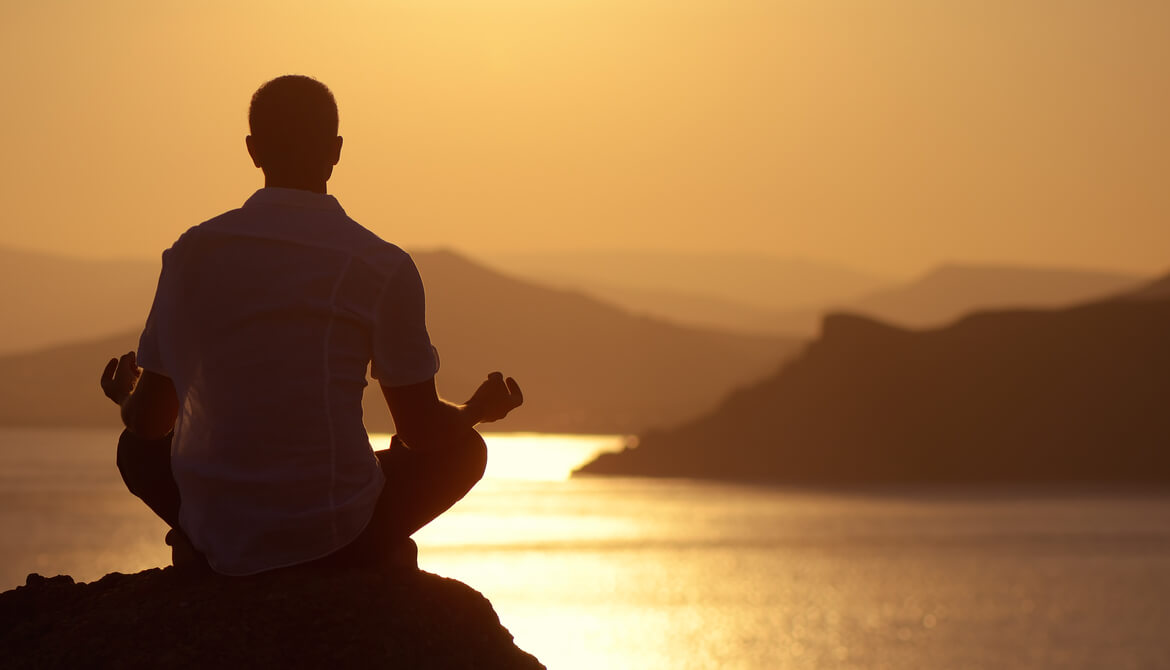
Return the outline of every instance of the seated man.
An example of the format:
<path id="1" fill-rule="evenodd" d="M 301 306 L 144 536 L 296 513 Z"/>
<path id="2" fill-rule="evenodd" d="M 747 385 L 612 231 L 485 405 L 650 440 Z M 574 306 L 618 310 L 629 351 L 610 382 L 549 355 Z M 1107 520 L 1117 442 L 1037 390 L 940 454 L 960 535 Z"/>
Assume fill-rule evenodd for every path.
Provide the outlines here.
<path id="1" fill-rule="evenodd" d="M 433 380 L 439 364 L 425 326 L 423 285 L 410 256 L 351 220 L 325 188 L 342 146 L 334 97 L 324 85 L 306 76 L 284 76 L 266 83 L 252 96 L 247 151 L 265 176 L 265 185 L 242 206 L 187 230 L 166 252 L 155 298 L 137 351 L 109 361 L 101 381 L 106 395 L 119 404 L 126 429 L 118 446 L 118 465 L 127 486 L 174 529 L 170 535 L 189 542 L 216 573 L 241 576 L 311 562 L 342 566 L 382 566 L 394 547 L 413 546 L 408 537 L 463 497 L 483 475 L 487 449 L 473 425 L 502 418 L 523 401 L 517 382 L 493 372 L 464 406 L 440 400 Z M 390 449 L 374 453 L 363 425 L 361 401 L 371 363 L 398 431 Z"/>

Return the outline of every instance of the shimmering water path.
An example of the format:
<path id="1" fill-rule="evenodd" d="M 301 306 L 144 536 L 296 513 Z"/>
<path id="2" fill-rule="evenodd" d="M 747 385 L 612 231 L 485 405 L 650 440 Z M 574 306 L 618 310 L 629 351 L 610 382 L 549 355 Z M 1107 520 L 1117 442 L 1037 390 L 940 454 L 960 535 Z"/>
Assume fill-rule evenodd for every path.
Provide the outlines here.
<path id="1" fill-rule="evenodd" d="M 861 494 L 823 493 L 682 481 L 623 479 L 564 480 L 570 468 L 598 450 L 616 448 L 621 439 L 544 436 L 495 436 L 489 477 L 450 513 L 417 535 L 422 568 L 465 581 L 488 596 L 520 644 L 552 668 L 626 668 L 861 669 L 1168 668 L 1170 660 L 1170 496 L 1063 491 L 908 491 Z M 111 571 L 131 572 L 167 562 L 163 525 L 121 489 L 112 462 L 114 434 L 108 431 L 0 430 L 0 589 L 22 583 L 26 572 L 67 573 L 88 581 Z"/>

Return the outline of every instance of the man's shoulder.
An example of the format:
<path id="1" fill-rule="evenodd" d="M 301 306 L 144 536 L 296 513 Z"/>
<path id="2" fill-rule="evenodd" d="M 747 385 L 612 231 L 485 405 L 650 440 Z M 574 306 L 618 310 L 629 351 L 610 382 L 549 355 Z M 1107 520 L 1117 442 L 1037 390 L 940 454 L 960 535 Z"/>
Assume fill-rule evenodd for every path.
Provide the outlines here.
<path id="1" fill-rule="evenodd" d="M 190 227 L 180 235 L 172 245 L 172 249 L 189 243 L 193 240 L 209 232 L 214 232 L 218 229 L 244 218 L 243 208 L 236 208 L 222 213 Z"/>
<path id="2" fill-rule="evenodd" d="M 182 255 L 184 250 L 197 245 L 206 234 L 213 231 L 218 227 L 239 217 L 241 210 L 237 208 L 223 213 L 188 228 L 163 252 L 164 261 L 168 259 L 173 260 Z"/>
<path id="3" fill-rule="evenodd" d="M 391 273 L 411 258 L 407 252 L 395 244 L 386 240 L 348 216 L 343 214 L 344 223 L 338 226 L 335 235 L 330 238 L 332 242 L 338 244 L 341 249 L 351 254 L 353 258 L 385 273 Z"/>
<path id="4" fill-rule="evenodd" d="M 164 254 L 173 255 L 186 247 L 201 247 L 208 239 L 237 237 L 268 239 L 316 247 L 335 253 L 342 253 L 367 266 L 378 274 L 385 276 L 395 273 L 403 264 L 412 262 L 409 253 L 397 245 L 384 239 L 343 212 L 334 212 L 322 216 L 320 221 L 288 221 L 274 224 L 245 207 L 229 210 L 189 228 L 175 242 Z"/>

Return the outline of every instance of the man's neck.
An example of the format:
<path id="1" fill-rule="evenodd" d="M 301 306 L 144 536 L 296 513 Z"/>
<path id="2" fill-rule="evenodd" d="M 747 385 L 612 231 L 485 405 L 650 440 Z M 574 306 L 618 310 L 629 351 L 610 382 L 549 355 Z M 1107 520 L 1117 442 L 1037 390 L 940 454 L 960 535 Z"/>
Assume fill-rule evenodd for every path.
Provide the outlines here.
<path id="1" fill-rule="evenodd" d="M 283 188 L 310 191 L 316 193 L 323 194 L 327 194 L 327 180 L 301 179 L 273 176 L 265 176 L 265 188 Z"/>

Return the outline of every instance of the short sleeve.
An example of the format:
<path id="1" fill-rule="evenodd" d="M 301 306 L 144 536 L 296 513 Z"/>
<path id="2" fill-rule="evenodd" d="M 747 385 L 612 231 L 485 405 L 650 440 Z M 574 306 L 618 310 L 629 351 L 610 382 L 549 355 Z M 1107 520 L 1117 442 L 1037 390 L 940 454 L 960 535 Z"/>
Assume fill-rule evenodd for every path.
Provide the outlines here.
<path id="1" fill-rule="evenodd" d="M 425 321 L 425 300 L 422 280 L 412 259 L 407 256 L 387 281 L 375 311 L 372 354 L 372 376 L 385 386 L 403 386 L 423 382 L 434 377 L 439 367 L 438 353 L 431 344 Z"/>
<path id="2" fill-rule="evenodd" d="M 163 252 L 162 269 L 151 308 L 143 331 L 140 337 L 136 357 L 138 366 L 146 370 L 167 376 L 169 375 L 163 363 L 160 345 L 159 327 L 160 313 L 167 299 L 164 293 L 164 282 L 167 270 L 167 260 L 170 250 Z"/>

